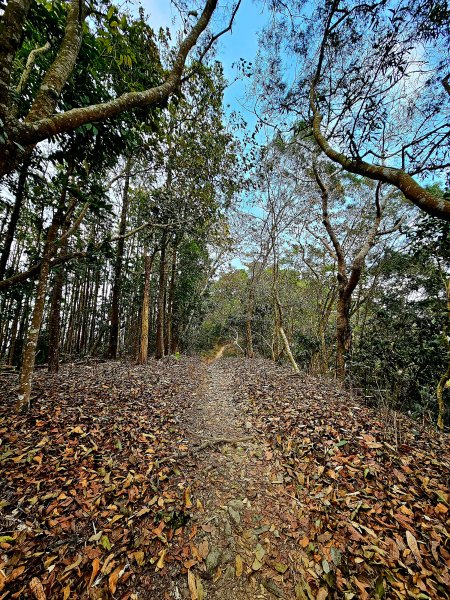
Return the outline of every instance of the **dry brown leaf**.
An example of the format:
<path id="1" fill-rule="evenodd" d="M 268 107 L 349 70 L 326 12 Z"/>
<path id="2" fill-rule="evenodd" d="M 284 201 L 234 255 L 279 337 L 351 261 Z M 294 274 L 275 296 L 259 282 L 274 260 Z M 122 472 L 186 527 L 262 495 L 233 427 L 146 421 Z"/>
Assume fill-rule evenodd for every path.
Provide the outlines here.
<path id="1" fill-rule="evenodd" d="M 188 585 L 191 596 L 191 600 L 198 600 L 198 596 L 196 580 L 195 576 L 190 569 L 189 571 L 188 569 Z"/>
<path id="2" fill-rule="evenodd" d="M 41 581 L 36 577 L 35 577 L 33 578 L 32 578 L 29 585 L 31 591 L 33 595 L 36 600 L 46 600 L 46 595 L 43 588 Z"/>
<path id="3" fill-rule="evenodd" d="M 243 563 L 242 559 L 240 555 L 236 555 L 236 567 L 235 571 L 236 577 L 240 577 L 242 575 L 243 571 Z"/>
<path id="4" fill-rule="evenodd" d="M 144 552 L 142 551 L 136 551 L 138 552 L 134 552 L 133 555 L 138 565 L 141 566 L 144 564 L 145 556 Z"/>
<path id="5" fill-rule="evenodd" d="M 113 594 L 115 593 L 117 585 L 120 575 L 122 568 L 123 567 L 119 566 L 110 574 L 108 582 L 109 591 Z"/>
<path id="6" fill-rule="evenodd" d="M 407 530 L 406 533 L 406 537 L 407 543 L 416 560 L 419 564 L 420 565 L 422 564 L 422 560 L 418 546 L 416 538 L 414 536 L 411 532 Z"/>
<path id="7" fill-rule="evenodd" d="M 100 569 L 100 563 L 99 559 L 95 558 L 92 562 L 92 572 L 91 577 L 89 583 L 89 587 L 91 586 Z"/>
<path id="8" fill-rule="evenodd" d="M 13 581 L 22 574 L 25 570 L 25 566 L 23 565 L 19 567 L 18 567 L 12 571 L 8 577 L 6 579 L 5 583 L 9 583 Z"/>
<path id="9" fill-rule="evenodd" d="M 360 596 L 361 600 L 368 600 L 369 596 L 366 590 L 367 584 L 360 582 L 354 575 L 353 580 L 353 581 L 360 591 Z"/>
<path id="10" fill-rule="evenodd" d="M 185 508 L 192 508 L 192 503 L 190 495 L 190 489 L 188 486 L 184 491 L 184 496 Z"/>
<path id="11" fill-rule="evenodd" d="M 64 569 L 63 573 L 65 573 L 78 567 L 80 564 L 82 560 L 82 556 L 79 556 L 75 562 L 69 565 Z"/>
<path id="12" fill-rule="evenodd" d="M 159 569 L 163 569 L 165 565 L 164 560 L 165 560 L 165 556 L 167 552 L 167 549 L 163 549 L 160 553 L 158 563 L 157 561 L 156 568 Z"/>
<path id="13" fill-rule="evenodd" d="M 209 551 L 209 545 L 207 540 L 206 539 L 200 543 L 198 547 L 198 553 L 201 558 L 205 560 L 208 555 Z"/>

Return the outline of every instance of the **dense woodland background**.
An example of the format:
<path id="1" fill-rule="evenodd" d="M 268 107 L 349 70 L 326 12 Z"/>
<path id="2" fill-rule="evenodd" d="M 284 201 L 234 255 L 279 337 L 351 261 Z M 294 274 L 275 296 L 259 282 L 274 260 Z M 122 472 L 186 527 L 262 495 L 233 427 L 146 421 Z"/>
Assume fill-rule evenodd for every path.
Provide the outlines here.
<path id="1" fill-rule="evenodd" d="M 0 216 L 0 355 L 3 367 L 22 371 L 18 405 L 29 405 L 34 361 L 55 373 L 61 363 L 82 358 L 124 358 L 144 363 L 151 357 L 206 352 L 226 344 L 226 351 L 251 357 L 257 354 L 292 363 L 294 369 L 339 378 L 370 402 L 394 408 L 445 425 L 449 366 L 448 324 L 450 300 L 450 269 L 448 173 L 449 98 L 448 59 L 449 8 L 446 2 L 381 2 L 269 3 L 270 24 L 261 33 L 257 65 L 241 60 L 235 72 L 249 84 L 249 107 L 257 116 L 256 129 L 247 128 L 243 116 L 222 106 L 226 82 L 214 42 L 239 18 L 239 5 L 227 6 L 218 23 L 213 14 L 217 3 L 209 0 L 201 14 L 194 6 L 177 5 L 185 32 L 154 31 L 142 7 L 119 8 L 109 2 L 73 3 L 15 0 L 2 7 L 1 50 L 3 56 L 1 138 L 3 146 Z"/>

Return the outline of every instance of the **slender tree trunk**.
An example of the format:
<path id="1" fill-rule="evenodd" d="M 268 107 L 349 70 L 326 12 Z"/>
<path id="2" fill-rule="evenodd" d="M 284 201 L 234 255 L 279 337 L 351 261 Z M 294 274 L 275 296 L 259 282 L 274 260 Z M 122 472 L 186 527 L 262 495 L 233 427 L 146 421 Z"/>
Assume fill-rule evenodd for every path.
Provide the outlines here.
<path id="1" fill-rule="evenodd" d="M 337 342 L 336 351 L 336 375 L 340 380 L 344 380 L 346 375 L 346 367 L 351 349 L 351 338 L 350 315 L 350 307 L 351 295 L 349 298 L 344 288 L 339 290 L 339 295 L 337 305 L 336 338 Z"/>
<path id="2" fill-rule="evenodd" d="M 59 369 L 60 343 L 61 317 L 61 308 L 62 296 L 65 278 L 65 269 L 62 264 L 58 269 L 55 275 L 50 307 L 49 318 L 49 342 L 48 365 L 48 371 L 52 373 L 57 373 Z"/>
<path id="3" fill-rule="evenodd" d="M 117 248 L 114 267 L 114 274 L 112 292 L 110 319 L 110 333 L 108 354 L 109 358 L 116 359 L 117 357 L 119 334 L 119 317 L 122 283 L 121 279 L 122 275 L 123 259 L 125 245 L 125 241 L 124 237 L 125 233 L 129 201 L 129 189 L 131 165 L 131 159 L 128 159 L 126 167 L 126 173 L 124 185 L 121 214 L 119 228 L 119 238 L 117 244 Z"/>
<path id="4" fill-rule="evenodd" d="M 277 327 L 287 356 L 295 373 L 299 373 L 300 371 L 291 350 L 290 345 L 283 326 L 283 317 L 282 308 L 278 292 L 278 275 L 279 271 L 278 266 L 278 262 L 275 253 L 275 242 L 273 245 L 274 256 L 273 275 L 273 293 L 275 308 L 275 322 Z"/>
<path id="5" fill-rule="evenodd" d="M 445 406 L 444 391 L 450 380 L 450 343 L 448 337 L 448 330 L 450 322 L 450 278 L 445 281 L 447 304 L 447 313 L 443 328 L 443 340 L 447 353 L 448 361 L 447 370 L 441 377 L 438 383 L 436 390 L 438 409 L 438 414 L 437 425 L 442 431 L 444 428 L 444 422 Z"/>
<path id="6" fill-rule="evenodd" d="M 25 195 L 27 177 L 30 164 L 30 158 L 28 157 L 23 164 L 20 170 L 19 175 L 14 205 L 4 240 L 2 251 L 0 258 L 0 280 L 4 278 L 6 268 L 10 254 L 11 248 L 13 242 L 20 213 Z"/>
<path id="7" fill-rule="evenodd" d="M 150 298 L 152 265 L 155 252 L 151 255 L 148 255 L 146 249 L 144 249 L 144 262 L 145 272 L 144 287 L 142 299 L 141 319 L 140 340 L 140 348 L 138 360 L 138 364 L 146 364 L 148 357 L 149 327 Z"/>
<path id="8" fill-rule="evenodd" d="M 17 411 L 29 408 L 30 404 L 31 389 L 37 343 L 42 322 L 48 278 L 50 270 L 50 264 L 54 251 L 54 245 L 61 222 L 62 218 L 62 211 L 60 207 L 55 214 L 48 232 L 40 267 L 39 277 L 37 284 L 34 308 L 32 313 L 30 329 L 29 329 L 23 357 L 19 385 L 19 393 L 16 407 Z"/>
<path id="9" fill-rule="evenodd" d="M 161 359 L 164 355 L 164 351 L 165 347 L 164 342 L 165 292 L 165 287 L 166 281 L 165 272 L 166 264 L 165 260 L 166 252 L 166 232 L 164 231 L 162 235 L 161 244 L 160 260 L 157 308 L 156 336 L 155 359 Z"/>
<path id="10" fill-rule="evenodd" d="M 177 256 L 176 251 L 176 247 L 174 244 L 172 255 L 171 273 L 168 292 L 167 313 L 166 339 L 165 344 L 166 350 L 166 354 L 170 354 L 172 346 L 173 329 L 174 305 L 175 276 L 176 268 L 176 260 Z"/>
<path id="11" fill-rule="evenodd" d="M 253 340 L 252 333 L 252 325 L 254 302 L 254 293 L 251 282 L 251 286 L 248 293 L 247 301 L 246 324 L 245 326 L 246 330 L 246 354 L 247 358 L 254 358 Z"/>
<path id="12" fill-rule="evenodd" d="M 282 326 L 280 326 L 279 329 L 286 353 L 294 371 L 294 372 L 298 374 L 300 372 L 297 364 L 291 350 L 290 345 L 284 330 Z"/>
<path id="13" fill-rule="evenodd" d="M 18 303 L 15 311 L 12 325 L 11 332 L 10 342 L 8 350 L 8 365 L 11 366 L 14 364 L 15 349 L 16 345 L 18 326 L 19 326 L 20 310 L 20 303 Z"/>
<path id="14" fill-rule="evenodd" d="M 61 333 L 61 307 L 63 290 L 65 279 L 65 268 L 63 264 L 58 267 L 54 278 L 54 282 L 50 304 L 49 319 L 49 340 L 48 363 L 48 371 L 52 373 L 57 373 L 59 369 L 60 343 Z M 66 238 L 59 249 L 59 254 L 61 255 L 67 252 L 68 243 Z"/>

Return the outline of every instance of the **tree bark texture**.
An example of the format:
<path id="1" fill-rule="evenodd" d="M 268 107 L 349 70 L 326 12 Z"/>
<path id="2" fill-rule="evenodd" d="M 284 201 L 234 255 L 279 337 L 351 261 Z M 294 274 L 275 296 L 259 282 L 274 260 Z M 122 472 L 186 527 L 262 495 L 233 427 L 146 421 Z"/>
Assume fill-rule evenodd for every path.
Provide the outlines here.
<path id="1" fill-rule="evenodd" d="M 122 285 L 121 281 L 125 243 L 125 233 L 129 202 L 129 190 L 131 167 L 131 159 L 127 160 L 126 173 L 123 192 L 121 213 L 119 227 L 119 237 L 117 243 L 111 301 L 110 322 L 110 331 L 108 357 L 112 359 L 116 359 L 118 350 L 119 334 L 120 306 Z"/>

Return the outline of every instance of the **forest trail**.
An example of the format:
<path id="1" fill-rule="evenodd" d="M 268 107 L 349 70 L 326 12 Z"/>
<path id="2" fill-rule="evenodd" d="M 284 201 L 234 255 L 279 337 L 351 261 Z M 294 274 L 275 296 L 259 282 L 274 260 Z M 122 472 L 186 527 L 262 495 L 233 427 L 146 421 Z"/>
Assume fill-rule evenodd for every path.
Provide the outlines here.
<path id="1" fill-rule="evenodd" d="M 291 370 L 262 359 L 223 358 L 209 363 L 196 357 L 150 361 L 145 367 L 118 361 L 67 364 L 54 376 L 40 370 L 36 377 L 36 395 L 28 414 L 14 414 L 13 407 L 17 380 L 13 373 L 0 373 L 0 597 L 81 600 L 321 600 L 401 598 L 450 599 L 450 557 L 448 535 L 450 459 L 448 437 L 401 416 L 373 410 L 329 380 L 303 375 L 292 377 Z"/>
<path id="2" fill-rule="evenodd" d="M 197 488 L 199 497 L 204 509 L 197 520 L 198 532 L 193 541 L 197 546 L 208 550 L 200 585 L 206 596 L 212 600 L 251 600 L 273 598 L 274 591 L 279 593 L 279 597 L 285 597 L 275 581 L 263 580 L 257 575 L 267 551 L 260 542 L 260 537 L 264 536 L 266 540 L 274 534 L 279 535 L 274 523 L 268 523 L 264 513 L 267 507 L 260 507 L 261 503 L 266 504 L 268 495 L 268 467 L 259 459 L 270 451 L 264 437 L 257 433 L 251 422 L 246 419 L 247 413 L 245 400 L 239 398 L 239 381 L 227 362 L 220 359 L 226 346 L 220 348 L 213 361 L 208 364 L 205 379 L 200 388 L 192 408 L 187 417 L 190 423 L 189 431 L 204 443 L 211 442 L 211 446 L 199 455 Z M 250 574 L 244 572 L 244 562 L 253 564 Z M 272 587 L 272 592 L 265 589 L 264 585 Z"/>

